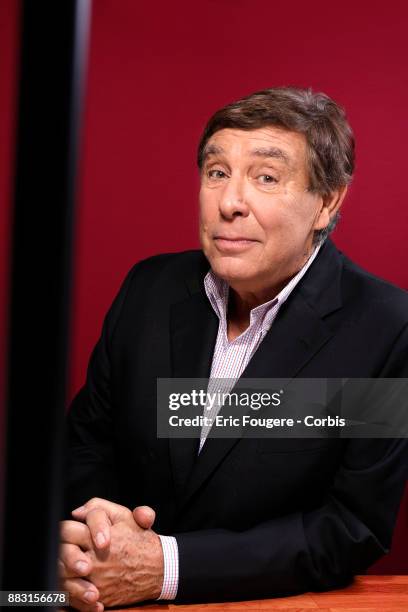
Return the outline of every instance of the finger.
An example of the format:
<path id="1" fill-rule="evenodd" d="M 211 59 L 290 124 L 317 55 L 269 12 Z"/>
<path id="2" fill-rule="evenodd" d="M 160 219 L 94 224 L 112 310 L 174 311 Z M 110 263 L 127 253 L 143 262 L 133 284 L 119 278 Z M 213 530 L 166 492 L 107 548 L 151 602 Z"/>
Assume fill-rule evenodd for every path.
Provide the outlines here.
<path id="1" fill-rule="evenodd" d="M 89 511 L 97 509 L 104 510 L 108 516 L 113 525 L 119 521 L 131 518 L 131 513 L 129 509 L 124 506 L 109 501 L 101 498 L 93 498 L 82 506 L 72 511 L 72 515 L 78 520 L 84 521 Z"/>
<path id="2" fill-rule="evenodd" d="M 151 507 L 147 506 L 138 506 L 132 512 L 134 520 L 138 523 L 139 526 L 145 529 L 150 529 L 153 525 L 156 516 L 155 512 Z"/>
<path id="3" fill-rule="evenodd" d="M 102 602 L 98 602 L 91 604 L 86 604 L 81 600 L 74 597 L 70 597 L 69 604 L 70 602 L 70 607 L 78 610 L 81 612 L 103 612 L 104 606 Z"/>
<path id="4" fill-rule="evenodd" d="M 91 560 L 77 545 L 64 543 L 60 546 L 59 557 L 59 574 L 61 578 L 72 578 L 89 575 L 93 569 L 93 565 Z"/>
<path id="5" fill-rule="evenodd" d="M 88 527 L 84 524 L 77 521 L 62 521 L 60 524 L 60 537 L 62 542 L 67 543 L 74 544 L 86 550 L 92 549 L 92 541 L 90 532 Z"/>
<path id="6" fill-rule="evenodd" d="M 66 579 L 61 582 L 62 590 L 68 591 L 70 598 L 70 606 L 78 607 L 78 609 L 89 609 L 90 606 L 95 606 L 99 599 L 100 595 L 98 589 L 89 581 L 79 578 L 75 578 L 73 579 Z M 80 608 L 72 603 L 72 600 L 76 600 L 80 604 Z"/>
<path id="7" fill-rule="evenodd" d="M 86 516 L 86 523 L 90 531 L 92 539 L 96 548 L 101 549 L 108 548 L 111 538 L 110 533 L 112 524 L 105 510 L 96 508 L 89 511 Z"/>

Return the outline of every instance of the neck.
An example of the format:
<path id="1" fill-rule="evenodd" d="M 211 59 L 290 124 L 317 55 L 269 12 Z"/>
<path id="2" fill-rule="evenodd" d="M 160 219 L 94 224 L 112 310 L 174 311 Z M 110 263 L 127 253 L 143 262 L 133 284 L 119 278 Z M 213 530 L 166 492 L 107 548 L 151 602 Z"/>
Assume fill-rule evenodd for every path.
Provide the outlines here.
<path id="1" fill-rule="evenodd" d="M 234 286 L 234 282 L 230 285 L 229 300 L 227 313 L 228 331 L 228 336 L 230 340 L 244 332 L 248 327 L 250 323 L 250 314 L 252 310 L 258 306 L 274 299 L 294 276 L 300 271 L 309 259 L 314 249 L 303 258 L 301 263 L 297 265 L 295 270 L 284 278 L 270 286 L 255 290 Z"/>
<path id="2" fill-rule="evenodd" d="M 237 292 L 231 286 L 230 290 L 227 314 L 228 330 L 228 336 L 230 340 L 233 339 L 245 331 L 250 326 L 250 314 L 253 309 L 260 305 L 273 299 L 279 293 L 281 289 L 276 287 L 273 292 L 268 292 L 264 294 L 247 292 Z M 280 287 L 283 288 L 284 284 Z"/>

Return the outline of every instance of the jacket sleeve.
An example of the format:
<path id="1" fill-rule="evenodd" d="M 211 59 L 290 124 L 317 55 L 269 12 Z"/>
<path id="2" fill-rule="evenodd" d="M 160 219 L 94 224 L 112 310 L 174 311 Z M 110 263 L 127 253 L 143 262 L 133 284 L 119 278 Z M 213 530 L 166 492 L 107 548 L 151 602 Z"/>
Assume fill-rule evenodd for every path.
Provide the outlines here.
<path id="1" fill-rule="evenodd" d="M 112 338 L 136 267 L 130 270 L 104 320 L 101 335 L 92 353 L 87 370 L 86 382 L 73 400 L 66 419 L 64 465 L 64 518 L 71 518 L 71 511 L 94 496 L 115 500 L 115 473 L 112 428 L 112 412 L 110 384 L 111 370 L 111 360 L 110 355 Z"/>
<path id="2" fill-rule="evenodd" d="M 254 599 L 314 590 L 327 590 L 347 585 L 354 575 L 365 572 L 368 567 L 390 550 L 393 532 L 408 473 L 408 440 L 403 438 L 378 439 L 348 439 L 340 468 L 319 506 L 306 512 L 297 512 L 265 522 L 243 532 L 216 529 L 176 534 L 179 553 L 179 601 L 204 601 L 230 599 Z M 408 330 L 406 326 L 398 336 L 384 364 L 380 377 L 408 378 Z"/>
<path id="3" fill-rule="evenodd" d="M 362 573 L 390 549 L 392 534 L 408 471 L 408 444 L 406 439 L 349 439 L 342 466 L 338 471 L 332 486 L 319 507 L 305 513 L 297 512 L 260 524 L 247 531 L 239 532 L 217 529 L 176 534 L 179 553 L 179 571 L 180 579 L 177 601 L 205 601 L 229 599 L 254 599 L 314 590 L 326 590 L 343 586 L 350 582 L 354 575 Z"/>

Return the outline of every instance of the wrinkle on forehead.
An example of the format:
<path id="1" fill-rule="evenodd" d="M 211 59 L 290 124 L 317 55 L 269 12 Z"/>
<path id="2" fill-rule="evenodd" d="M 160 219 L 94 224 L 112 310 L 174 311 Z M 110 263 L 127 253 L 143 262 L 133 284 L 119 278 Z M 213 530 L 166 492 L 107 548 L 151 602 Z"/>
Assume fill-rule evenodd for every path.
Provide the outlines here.
<path id="1" fill-rule="evenodd" d="M 211 155 L 221 155 L 232 151 L 232 147 L 235 149 L 235 144 L 233 141 L 232 146 L 225 147 L 231 139 L 236 140 L 236 146 L 240 153 L 249 156 L 254 156 L 279 159 L 284 162 L 287 166 L 293 170 L 297 167 L 306 165 L 306 140 L 303 134 L 283 129 L 275 126 L 271 127 L 267 127 L 249 131 L 230 128 L 226 128 L 218 131 L 211 137 L 204 150 L 203 158 L 205 159 Z"/>

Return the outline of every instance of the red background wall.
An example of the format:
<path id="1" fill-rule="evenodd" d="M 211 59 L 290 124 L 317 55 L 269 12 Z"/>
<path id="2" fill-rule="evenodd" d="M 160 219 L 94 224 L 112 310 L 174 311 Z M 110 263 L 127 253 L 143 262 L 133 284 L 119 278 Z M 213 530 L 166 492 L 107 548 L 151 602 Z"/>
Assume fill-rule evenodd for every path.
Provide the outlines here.
<path id="1" fill-rule="evenodd" d="M 408 289 L 408 217 L 405 150 L 408 137 L 408 82 L 406 68 L 408 10 L 404 1 L 360 3 L 349 0 L 334 5 L 321 0 L 310 3 L 273 3 L 269 0 L 207 0 L 152 3 L 145 0 L 98 0 L 94 2 L 82 153 L 75 261 L 75 285 L 70 386 L 70 398 L 83 382 L 88 356 L 98 336 L 104 314 L 130 265 L 151 254 L 197 247 L 197 177 L 195 151 L 201 129 L 211 113 L 225 103 L 256 90 L 276 85 L 301 85 L 326 92 L 346 108 L 357 138 L 357 166 L 355 180 L 343 208 L 343 217 L 334 237 L 337 245 L 362 266 L 400 286 Z M 0 151 L 0 198 L 6 203 L 9 191 L 9 139 L 14 69 L 12 55 L 17 0 L 3 0 L 0 9 L 1 112 Z M 392 557 L 376 564 L 371 573 L 408 572 L 407 498 L 400 516 Z M 5 272 L 5 234 L 2 230 L 0 272 Z M 7 216 L 4 206 L 0 222 L 5 228 Z"/>

